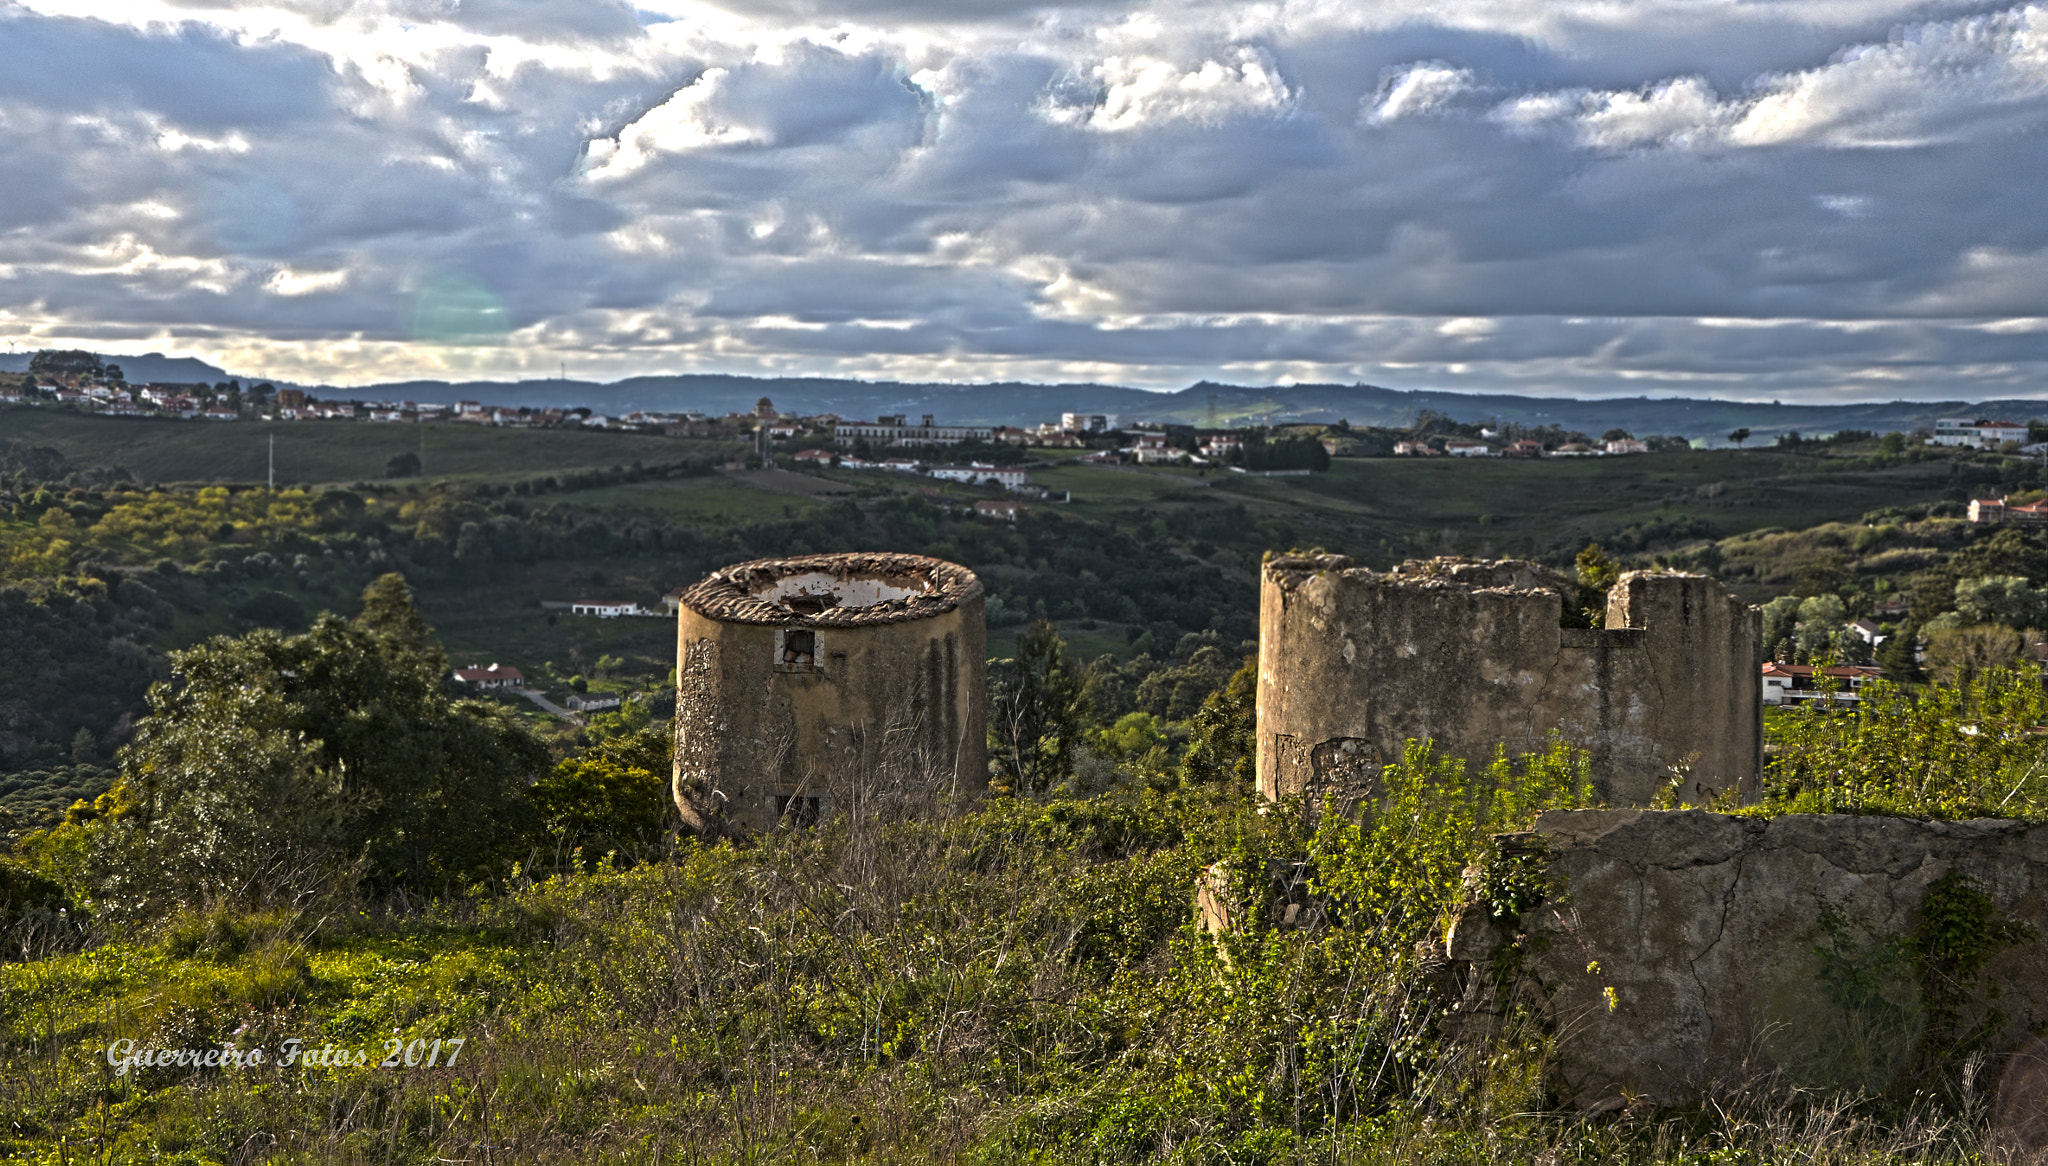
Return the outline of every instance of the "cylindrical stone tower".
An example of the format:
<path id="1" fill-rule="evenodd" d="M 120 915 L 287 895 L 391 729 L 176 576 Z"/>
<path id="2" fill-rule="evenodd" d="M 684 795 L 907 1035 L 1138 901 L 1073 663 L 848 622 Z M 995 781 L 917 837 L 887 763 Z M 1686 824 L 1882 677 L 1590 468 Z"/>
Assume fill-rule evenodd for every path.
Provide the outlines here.
<path id="1" fill-rule="evenodd" d="M 908 554 L 857 553 L 760 560 L 720 569 L 683 593 L 679 600 L 674 794 L 686 824 L 704 836 L 815 822 L 836 812 L 867 814 L 888 808 L 909 809 L 986 785 L 984 588 L 971 570 L 936 559 Z"/>

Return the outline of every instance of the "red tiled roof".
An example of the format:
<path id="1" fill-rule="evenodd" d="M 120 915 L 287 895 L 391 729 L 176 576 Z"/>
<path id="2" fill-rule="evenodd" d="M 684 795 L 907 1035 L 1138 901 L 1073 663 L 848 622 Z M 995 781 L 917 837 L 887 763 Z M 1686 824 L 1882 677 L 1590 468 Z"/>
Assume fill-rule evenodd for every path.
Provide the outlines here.
<path id="1" fill-rule="evenodd" d="M 1885 671 L 1880 667 L 1865 665 L 1834 666 L 1825 670 L 1825 674 L 1832 677 L 1843 678 L 1861 677 L 1865 678 L 1882 677 Z M 1812 677 L 1817 669 L 1810 665 L 1790 665 L 1767 660 L 1762 666 L 1762 674 L 1798 677 Z"/>

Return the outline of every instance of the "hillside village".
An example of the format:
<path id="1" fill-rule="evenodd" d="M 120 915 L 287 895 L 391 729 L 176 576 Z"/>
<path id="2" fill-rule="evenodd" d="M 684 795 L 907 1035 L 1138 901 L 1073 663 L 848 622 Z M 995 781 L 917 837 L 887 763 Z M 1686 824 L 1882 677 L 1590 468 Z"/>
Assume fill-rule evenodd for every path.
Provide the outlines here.
<path id="1" fill-rule="evenodd" d="M 1609 428 L 1595 436 L 1561 427 L 1459 421 L 1425 408 L 1404 428 L 1280 422 L 1240 416 L 1229 424 L 1153 423 L 1139 416 L 1070 412 L 1032 426 L 967 425 L 897 414 L 866 420 L 784 412 L 764 396 L 751 411 L 713 415 L 691 411 L 631 410 L 611 416 L 577 404 L 505 407 L 465 399 L 446 402 L 314 397 L 304 389 L 230 380 L 209 384 L 129 383 L 117 362 L 82 350 L 45 350 L 35 353 L 25 374 L 0 374 L 0 406 L 57 407 L 108 419 L 476 425 L 509 428 L 573 428 L 749 442 L 757 460 L 839 464 L 854 468 L 907 469 L 902 458 L 873 460 L 875 451 L 944 449 L 1068 451 L 1103 462 L 1228 467 L 1243 472 L 1290 472 L 1323 468 L 1304 444 L 1313 441 L 1327 457 L 1594 457 L 1652 453 L 1707 444 L 1682 438 Z M 2048 424 L 1988 418 L 1946 418 L 1902 436 L 1939 445 L 2039 455 L 2048 448 Z M 1751 432 L 1740 428 L 1727 434 L 1726 444 L 1743 448 Z M 1815 436 L 1822 440 L 1854 440 L 1872 435 L 1847 431 Z M 1797 444 L 1803 437 L 1794 431 L 1775 440 Z M 1286 454 L 1260 449 L 1293 444 Z"/>

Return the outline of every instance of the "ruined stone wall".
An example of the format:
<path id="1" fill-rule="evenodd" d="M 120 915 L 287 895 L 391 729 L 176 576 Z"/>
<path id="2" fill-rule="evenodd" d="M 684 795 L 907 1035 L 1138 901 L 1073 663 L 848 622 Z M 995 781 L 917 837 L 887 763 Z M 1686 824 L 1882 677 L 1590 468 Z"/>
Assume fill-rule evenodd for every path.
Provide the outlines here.
<path id="1" fill-rule="evenodd" d="M 785 820 L 805 821 L 839 812 L 869 813 L 986 787 L 985 670 L 987 650 L 982 586 L 965 568 L 915 556 L 842 555 L 767 561 L 727 568 L 684 594 L 678 616 L 675 796 L 688 825 L 703 833 L 772 829 Z M 849 603 L 810 610 L 805 598 L 828 594 L 835 579 Z M 791 651 L 791 632 L 809 634 L 807 658 Z"/>
<path id="2" fill-rule="evenodd" d="M 1505 837 L 1511 848 L 1546 855 L 1550 893 L 1515 920 L 1500 922 L 1477 904 L 1461 913 L 1448 935 L 1447 954 L 1468 976 L 1461 1012 L 1469 1028 L 1484 1033 L 1504 1002 L 1484 970 L 1517 966 L 1519 997 L 1533 1004 L 1558 1039 L 1554 1067 L 1567 1101 L 1589 1111 L 1615 1108 L 1635 1099 L 1674 1104 L 1737 1092 L 1767 1078 L 1813 1090 L 1884 1091 L 1931 1087 L 1929 1072 L 1962 1073 L 1972 1053 L 1981 1057 L 1975 1086 L 1982 1097 L 2030 1088 L 2040 1093 L 2011 1103 L 2048 1113 L 2048 1079 L 2037 1066 L 2048 1024 L 2048 827 L 2000 820 L 1949 823 L 1838 815 L 1792 815 L 1766 821 L 1698 811 L 1553 811 L 1539 817 L 1531 834 Z M 1946 1023 L 1927 999 L 1928 964 L 1915 954 L 1915 937 L 1924 933 L 1931 889 L 1953 873 L 1990 900 L 1990 925 L 2008 938 L 1986 946 L 1981 978 L 1946 976 L 1959 1001 Z M 1516 937 L 1513 961 L 1497 956 Z"/>
<path id="3" fill-rule="evenodd" d="M 1276 558 L 1265 567 L 1262 586 L 1258 703 L 1258 781 L 1266 796 L 1364 796 L 1381 765 L 1398 760 L 1408 739 L 1432 739 L 1442 752 L 1484 765 L 1502 745 L 1512 753 L 1539 750 L 1553 728 L 1591 753 L 1594 780 L 1602 796 L 1614 804 L 1647 804 L 1679 766 L 1689 771 L 1688 801 L 1729 789 L 1754 794 L 1761 757 L 1758 615 L 1704 576 L 1639 572 L 1624 575 L 1610 591 L 1605 629 L 1563 628 L 1560 619 L 1569 585 L 1533 563 L 1433 561 L 1379 573 L 1325 556 Z"/>

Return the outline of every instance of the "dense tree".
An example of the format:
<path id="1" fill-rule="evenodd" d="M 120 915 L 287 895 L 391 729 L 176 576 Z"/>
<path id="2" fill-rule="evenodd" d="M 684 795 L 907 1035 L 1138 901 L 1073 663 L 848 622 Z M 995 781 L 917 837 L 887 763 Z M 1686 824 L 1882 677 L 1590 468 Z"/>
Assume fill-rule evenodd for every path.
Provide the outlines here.
<path id="1" fill-rule="evenodd" d="M 64 579 L 0 587 L 0 711 L 0 771 L 67 761 L 78 733 L 87 729 L 95 740 L 110 732 L 127 712 L 138 707 L 152 677 L 153 658 L 140 641 L 150 634 L 157 604 L 125 585 L 110 589 L 99 579 Z"/>
<path id="2" fill-rule="evenodd" d="M 98 376 L 104 373 L 105 367 L 99 357 L 87 350 L 40 350 L 30 358 L 29 371 L 32 375 L 53 376 Z"/>
<path id="3" fill-rule="evenodd" d="M 1192 738 L 1182 761 L 1181 780 L 1188 784 L 1225 784 L 1247 789 L 1253 782 L 1256 753 L 1256 711 L 1257 661 L 1255 656 L 1248 658 L 1223 686 L 1210 694 L 1192 719 Z"/>
<path id="4" fill-rule="evenodd" d="M 1575 625 L 1598 628 L 1604 626 L 1608 591 L 1621 574 L 1621 567 L 1596 543 L 1590 543 L 1575 556 L 1577 591 L 1576 610 L 1564 612 L 1564 620 Z"/>
<path id="5" fill-rule="evenodd" d="M 1876 648 L 1875 663 L 1884 668 L 1887 678 L 1898 684 L 1918 683 L 1925 678 L 1918 661 L 1919 628 L 1909 621 L 1898 629 Z"/>
<path id="6" fill-rule="evenodd" d="M 1846 627 L 1847 607 L 1837 595 L 1804 596 L 1781 596 L 1765 604 L 1762 611 L 1762 648 L 1767 658 L 1789 663 L 1861 663 L 1869 658 L 1869 644 Z"/>
<path id="7" fill-rule="evenodd" d="M 305 622 L 304 606 L 291 596 L 280 591 L 265 589 L 235 608 L 235 614 L 240 618 L 256 625 L 280 628 L 297 628 Z"/>
<path id="8" fill-rule="evenodd" d="M 1247 469 L 1254 471 L 1297 470 L 1328 471 L 1330 454 L 1317 438 L 1305 436 L 1287 436 L 1268 441 L 1261 435 L 1253 434 L 1248 436 L 1237 457 Z"/>
<path id="9" fill-rule="evenodd" d="M 429 626 L 413 601 L 410 588 L 401 574 L 387 573 L 374 580 L 363 592 L 361 609 L 355 620 L 357 626 L 383 640 L 402 653 L 423 661 L 438 671 L 445 669 L 445 660 Z"/>
<path id="10" fill-rule="evenodd" d="M 1950 562 L 1954 578 L 1963 579 L 1990 576 L 2020 576 L 2037 585 L 2048 582 L 2048 546 L 2040 539 L 2016 527 L 2007 527 L 1963 549 Z"/>
<path id="11" fill-rule="evenodd" d="M 1000 783 L 1021 796 L 1047 792 L 1067 777 L 1086 717 L 1087 700 L 1082 676 L 1060 636 L 1049 622 L 1039 621 L 1019 635 L 1016 658 L 990 662 L 989 741 L 992 768 Z"/>
<path id="12" fill-rule="evenodd" d="M 676 812 L 668 796 L 672 738 L 670 723 L 650 724 L 627 735 L 606 740 L 559 763 L 528 792 L 543 843 L 565 854 L 581 847 L 588 862 L 613 851 L 635 859 L 657 851 Z"/>
<path id="13" fill-rule="evenodd" d="M 443 690 L 444 661 L 404 594 L 402 581 L 387 577 L 371 587 L 364 618 L 352 622 L 324 614 L 305 635 L 287 637 L 267 630 L 216 639 L 172 656 L 175 680 L 154 685 L 134 743 L 121 753 L 121 778 L 101 804 L 94 861 L 107 902 L 121 910 L 141 912 L 208 903 L 294 900 L 344 888 L 359 876 L 384 885 L 442 886 L 476 872 L 523 836 L 527 812 L 521 793 L 546 766 L 546 752 L 522 727 L 488 703 L 451 700 Z"/>
<path id="14" fill-rule="evenodd" d="M 1964 625 L 1994 624 L 2017 630 L 2048 627 L 2048 592 L 2034 588 L 2024 576 L 1991 576 L 1959 581 L 1955 588 L 1956 613 Z"/>
<path id="15" fill-rule="evenodd" d="M 1973 626 L 1938 630 L 1929 637 L 1925 660 L 1927 672 L 1940 683 L 1960 689 L 1968 688 L 1973 681 L 1990 670 L 2009 667 L 2017 662 L 2024 647 L 2024 639 L 2014 630 L 1994 625 Z"/>

